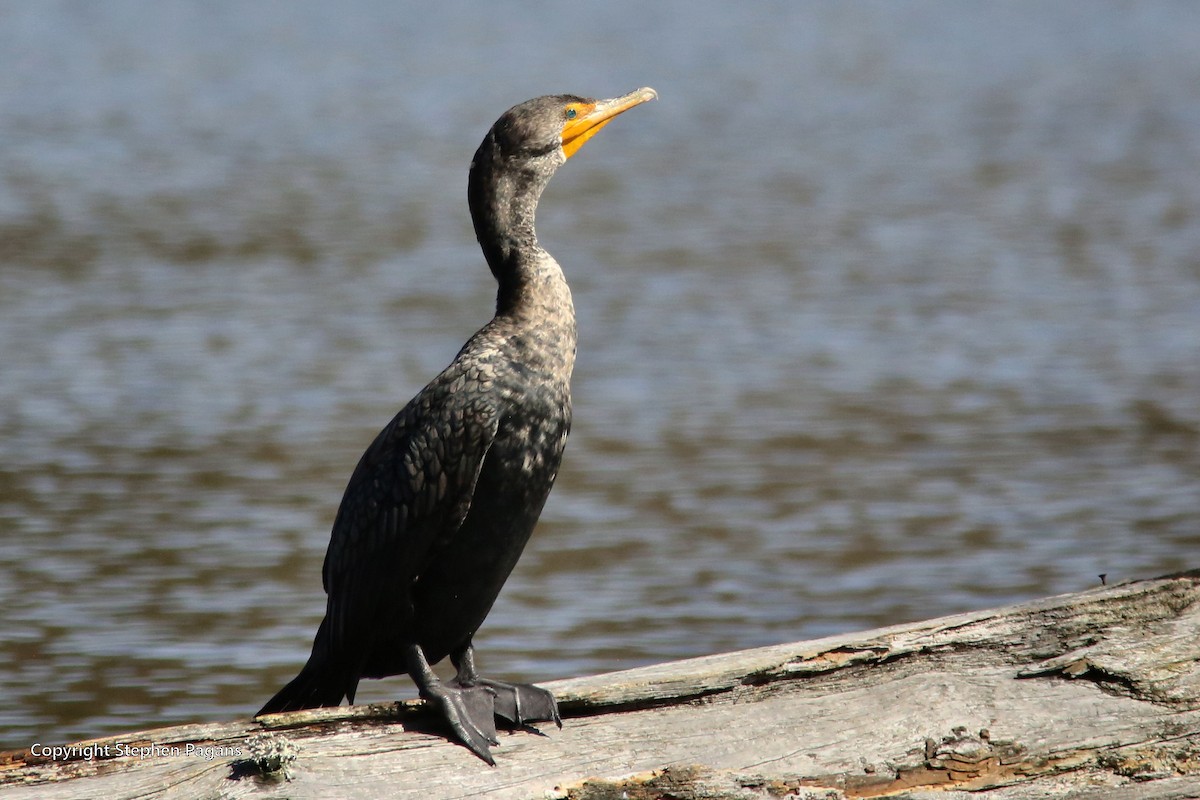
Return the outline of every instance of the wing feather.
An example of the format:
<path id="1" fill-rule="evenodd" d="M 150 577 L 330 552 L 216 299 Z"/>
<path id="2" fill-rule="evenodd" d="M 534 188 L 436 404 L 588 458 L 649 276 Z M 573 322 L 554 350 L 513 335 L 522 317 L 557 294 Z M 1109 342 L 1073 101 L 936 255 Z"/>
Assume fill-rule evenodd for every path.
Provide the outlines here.
<path id="1" fill-rule="evenodd" d="M 348 484 L 335 521 L 323 568 L 323 581 L 327 595 L 325 657 L 338 661 L 350 680 L 350 697 L 375 642 L 411 626 L 411 586 L 431 557 L 458 530 L 469 511 L 480 470 L 498 429 L 500 412 L 490 393 L 467 393 L 444 374 L 413 399 L 375 439 L 360 460 Z"/>

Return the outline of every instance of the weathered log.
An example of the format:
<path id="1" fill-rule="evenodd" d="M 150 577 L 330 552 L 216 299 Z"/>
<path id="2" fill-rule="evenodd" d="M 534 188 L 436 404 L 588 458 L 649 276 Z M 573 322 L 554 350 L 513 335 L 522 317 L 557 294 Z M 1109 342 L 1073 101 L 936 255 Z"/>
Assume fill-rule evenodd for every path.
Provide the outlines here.
<path id="1" fill-rule="evenodd" d="M 1151 798 L 1200 797 L 1200 570 L 935 620 L 545 684 L 560 698 L 565 723 L 501 734 L 493 768 L 450 741 L 418 701 L 287 714 L 249 721 L 177 726 L 78 743 L 70 756 L 18 751 L 0 754 L 0 794 L 7 798 L 281 797 L 558 798 L 852 798 L 873 796 L 1027 798 L 1055 796 Z"/>

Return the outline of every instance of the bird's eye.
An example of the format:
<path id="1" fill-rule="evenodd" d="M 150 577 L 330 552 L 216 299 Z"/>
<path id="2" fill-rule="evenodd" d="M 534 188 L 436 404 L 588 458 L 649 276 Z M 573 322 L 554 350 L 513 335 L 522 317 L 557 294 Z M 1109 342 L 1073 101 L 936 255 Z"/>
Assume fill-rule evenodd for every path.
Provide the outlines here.
<path id="1" fill-rule="evenodd" d="M 575 119 L 577 115 L 577 110 L 574 108 L 569 108 L 566 112 L 566 117 L 568 120 Z"/>

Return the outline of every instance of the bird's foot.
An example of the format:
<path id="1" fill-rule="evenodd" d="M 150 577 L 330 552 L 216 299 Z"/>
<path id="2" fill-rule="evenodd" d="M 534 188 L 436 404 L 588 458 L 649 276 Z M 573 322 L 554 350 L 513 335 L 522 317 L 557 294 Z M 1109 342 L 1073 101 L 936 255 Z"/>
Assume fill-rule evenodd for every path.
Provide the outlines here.
<path id="1" fill-rule="evenodd" d="M 494 696 L 494 714 L 516 726 L 522 726 L 530 722 L 552 721 L 560 728 L 563 728 L 556 701 L 552 693 L 542 688 L 528 684 L 514 684 L 486 679 L 477 679 L 476 684 L 491 691 Z"/>
<path id="2" fill-rule="evenodd" d="M 496 765 L 488 746 L 498 744 L 495 722 L 496 706 L 496 693 L 486 685 L 456 686 L 439 683 L 423 688 L 422 697 L 438 707 L 458 738 L 473 752 L 490 765 Z"/>

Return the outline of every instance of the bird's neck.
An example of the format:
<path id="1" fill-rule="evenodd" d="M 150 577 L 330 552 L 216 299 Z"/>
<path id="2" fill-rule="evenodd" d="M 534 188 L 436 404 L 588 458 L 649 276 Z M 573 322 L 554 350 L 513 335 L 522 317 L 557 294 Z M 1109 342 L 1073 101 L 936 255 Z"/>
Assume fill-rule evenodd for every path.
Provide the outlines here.
<path id="1" fill-rule="evenodd" d="M 468 190 L 471 213 L 477 237 L 488 264 L 499 285 L 497 297 L 497 316 L 510 316 L 520 319 L 551 318 L 569 316 L 573 326 L 573 308 L 569 289 L 559 265 L 539 244 L 534 226 L 538 202 L 553 170 L 511 168 L 491 156 L 486 140 L 473 165 Z"/>
<path id="2" fill-rule="evenodd" d="M 568 385 L 574 362 L 576 346 L 576 323 L 571 293 L 559 263 L 538 243 L 534 223 L 537 202 L 545 183 L 521 186 L 509 172 L 485 184 L 477 184 L 478 164 L 472 174 L 471 209 L 477 235 L 490 268 L 498 282 L 495 319 L 486 328 L 505 342 L 502 349 L 517 353 L 526 373 L 541 376 L 536 380 L 545 385 Z"/>
<path id="3" fill-rule="evenodd" d="M 496 316 L 508 318 L 525 327 L 552 328 L 569 328 L 569 334 L 565 329 L 560 335 L 574 337 L 575 318 L 572 296 L 561 267 L 549 253 L 536 245 L 532 250 L 521 252 L 515 260 L 509 264 L 497 291 Z"/>
<path id="4" fill-rule="evenodd" d="M 535 214 L 540 189 L 533 195 L 514 192 L 509 179 L 505 178 L 495 183 L 479 204 L 472 204 L 472 216 L 478 240 L 491 270 L 498 281 L 503 284 L 511 273 L 519 269 L 521 261 L 540 249 L 535 228 Z"/>

